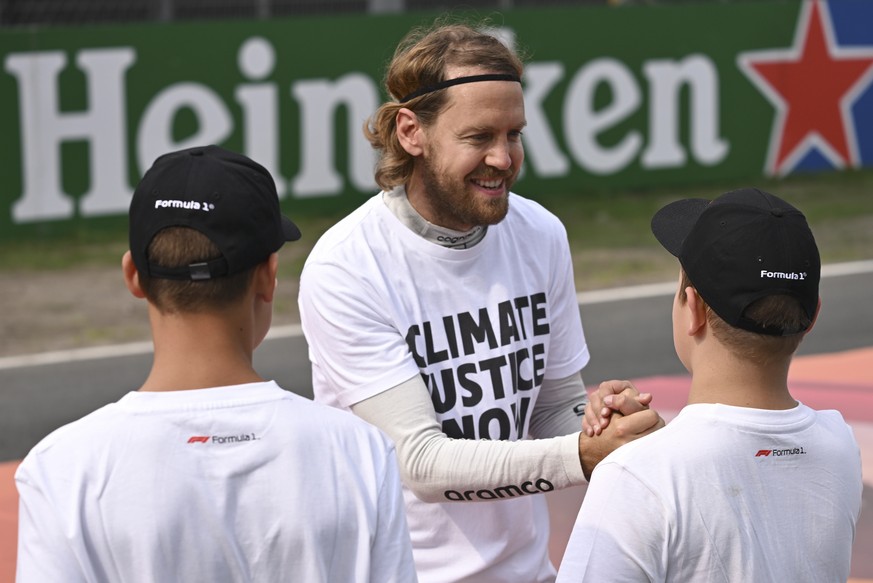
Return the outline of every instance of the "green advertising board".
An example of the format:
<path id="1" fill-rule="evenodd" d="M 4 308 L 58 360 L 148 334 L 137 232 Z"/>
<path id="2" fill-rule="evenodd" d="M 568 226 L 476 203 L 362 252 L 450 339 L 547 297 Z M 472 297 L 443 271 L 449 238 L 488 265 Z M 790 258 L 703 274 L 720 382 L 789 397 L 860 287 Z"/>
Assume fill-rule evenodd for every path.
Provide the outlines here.
<path id="1" fill-rule="evenodd" d="M 396 44 L 411 27 L 428 24 L 435 14 L 412 13 L 248 21 L 8 30 L 0 32 L 0 161 L 0 238 L 22 236 L 41 228 L 125 215 L 134 184 L 160 153 L 211 142 L 247 153 L 273 172 L 281 197 L 298 208 L 321 208 L 376 192 L 372 174 L 375 155 L 360 131 L 384 97 L 380 78 Z M 848 0 L 812 3 L 775 1 L 514 10 L 488 14 L 495 33 L 527 53 L 524 86 L 526 103 L 525 166 L 516 191 L 535 198 L 539 192 L 584 196 L 585 190 L 658 186 L 873 165 L 873 3 Z"/>

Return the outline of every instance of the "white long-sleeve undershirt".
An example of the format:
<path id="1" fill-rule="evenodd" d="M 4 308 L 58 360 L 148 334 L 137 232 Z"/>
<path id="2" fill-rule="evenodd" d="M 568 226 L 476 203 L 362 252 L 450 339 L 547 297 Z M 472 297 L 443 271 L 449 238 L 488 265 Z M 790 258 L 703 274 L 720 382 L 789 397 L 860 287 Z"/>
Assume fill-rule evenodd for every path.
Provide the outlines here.
<path id="1" fill-rule="evenodd" d="M 446 491 L 490 490 L 507 486 L 546 480 L 556 489 L 583 484 L 585 480 L 579 456 L 579 443 L 582 411 L 587 401 L 587 394 L 580 373 L 561 379 L 545 380 L 531 415 L 530 433 L 533 438 L 516 441 L 454 439 L 444 433 L 436 417 L 428 390 L 419 375 L 375 396 L 353 405 L 352 412 L 380 428 L 394 441 L 403 480 L 416 496 L 425 502 L 447 502 Z"/>

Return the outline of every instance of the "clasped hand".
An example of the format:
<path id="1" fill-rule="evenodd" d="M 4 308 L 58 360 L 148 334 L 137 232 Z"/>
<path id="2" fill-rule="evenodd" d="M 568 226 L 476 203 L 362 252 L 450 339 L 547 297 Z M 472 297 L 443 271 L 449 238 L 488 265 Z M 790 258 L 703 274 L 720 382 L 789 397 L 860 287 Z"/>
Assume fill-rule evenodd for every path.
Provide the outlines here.
<path id="1" fill-rule="evenodd" d="M 580 458 L 585 476 L 589 479 L 596 465 L 612 451 L 622 445 L 652 432 L 664 426 L 665 422 L 655 410 L 648 407 L 652 401 L 652 393 L 640 393 L 630 381 L 610 380 L 600 384 L 599 388 L 589 394 L 589 403 L 585 410 L 579 444 Z"/>

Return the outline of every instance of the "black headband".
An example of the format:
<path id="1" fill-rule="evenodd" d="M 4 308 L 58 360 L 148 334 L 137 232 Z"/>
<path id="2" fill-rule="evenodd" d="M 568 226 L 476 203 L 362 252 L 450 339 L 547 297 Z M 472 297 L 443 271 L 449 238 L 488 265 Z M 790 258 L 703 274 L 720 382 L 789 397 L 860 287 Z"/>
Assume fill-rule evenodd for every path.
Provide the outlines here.
<path id="1" fill-rule="evenodd" d="M 400 103 L 405 103 L 417 97 L 442 89 L 461 84 L 484 81 L 508 81 L 521 82 L 520 76 L 513 74 L 481 74 L 450 79 L 428 86 L 419 89 L 407 95 L 400 100 Z"/>

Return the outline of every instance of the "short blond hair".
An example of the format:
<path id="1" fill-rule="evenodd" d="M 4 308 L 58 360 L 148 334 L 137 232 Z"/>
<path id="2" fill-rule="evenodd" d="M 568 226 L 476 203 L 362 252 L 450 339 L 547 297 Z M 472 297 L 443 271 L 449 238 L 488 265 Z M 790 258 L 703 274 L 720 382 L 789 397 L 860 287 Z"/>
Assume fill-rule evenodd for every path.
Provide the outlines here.
<path id="1" fill-rule="evenodd" d="M 140 287 L 150 302 L 162 313 L 194 313 L 222 309 L 240 300 L 246 293 L 253 277 L 254 267 L 234 274 L 200 281 L 153 278 L 140 272 L 139 277 Z M 200 262 L 206 262 L 221 257 L 220 251 L 212 241 L 197 230 L 186 227 L 169 227 L 158 232 L 149 245 L 147 253 L 150 263 L 163 267 L 178 267 Z"/>

